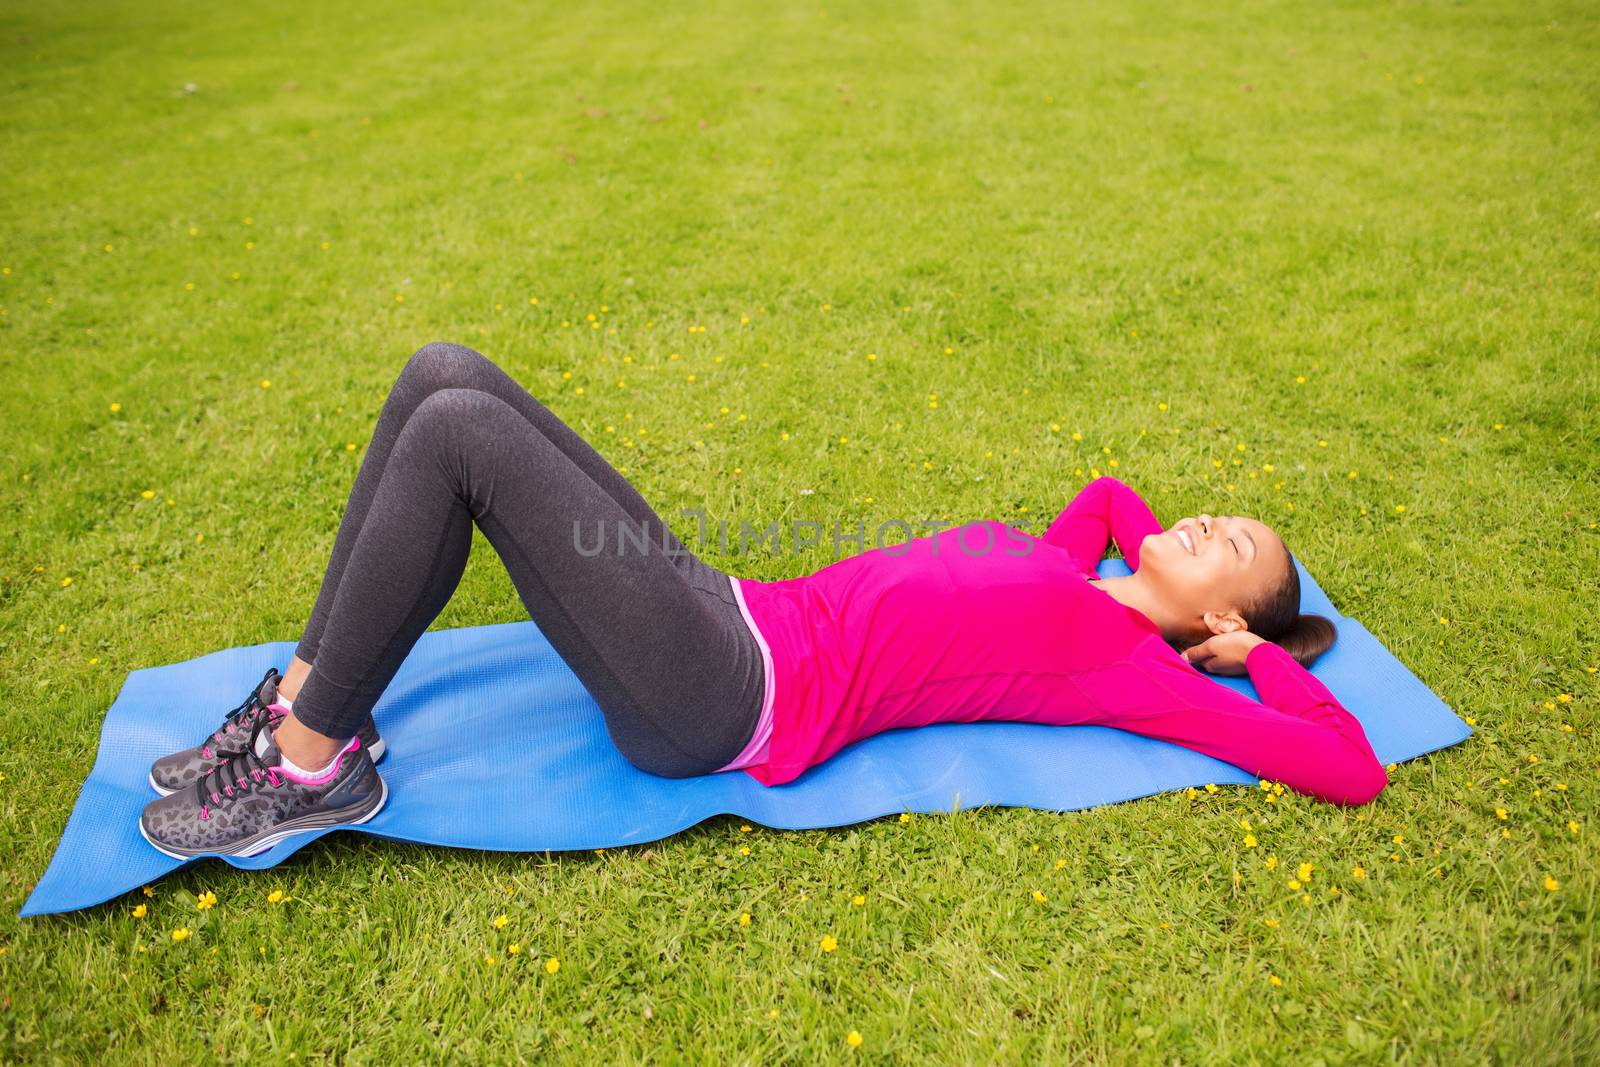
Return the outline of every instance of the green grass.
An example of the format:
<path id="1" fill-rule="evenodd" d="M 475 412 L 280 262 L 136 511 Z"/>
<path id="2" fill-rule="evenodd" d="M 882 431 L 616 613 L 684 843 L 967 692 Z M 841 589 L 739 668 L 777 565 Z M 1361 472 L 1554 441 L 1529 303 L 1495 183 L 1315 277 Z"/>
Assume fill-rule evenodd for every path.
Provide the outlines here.
<path id="1" fill-rule="evenodd" d="M 409 1062 L 419 1059 L 596 1062 L 1593 1062 L 1600 1053 L 1596 935 L 1600 556 L 1600 12 L 1581 3 L 1086 4 L 748 6 L 451 4 L 186 6 L 182 4 L 8 5 L 1 13 L 0 472 L 8 518 L 0 567 L 0 1059 L 24 1062 Z M 594 854 L 480 855 L 334 834 L 268 873 L 209 863 L 82 914 L 17 921 L 92 762 L 102 717 L 128 671 L 300 633 L 377 408 L 406 356 L 435 339 L 481 349 L 595 442 L 686 537 L 688 507 L 734 522 L 1004 518 L 1038 531 L 1093 473 L 1116 473 L 1169 518 L 1203 509 L 1254 514 L 1276 527 L 1328 591 L 1478 730 L 1469 742 L 1399 766 L 1376 803 L 1354 810 L 1234 786 L 1073 812 L 991 809 L 783 833 L 722 816 L 664 841 Z M 527 617 L 481 534 L 463 584 L 437 628 Z M 807 573 L 833 557 L 741 555 L 707 546 L 710 562 L 753 578 Z M 1316 865 L 1307 897 L 1285 887 L 1300 862 Z"/>

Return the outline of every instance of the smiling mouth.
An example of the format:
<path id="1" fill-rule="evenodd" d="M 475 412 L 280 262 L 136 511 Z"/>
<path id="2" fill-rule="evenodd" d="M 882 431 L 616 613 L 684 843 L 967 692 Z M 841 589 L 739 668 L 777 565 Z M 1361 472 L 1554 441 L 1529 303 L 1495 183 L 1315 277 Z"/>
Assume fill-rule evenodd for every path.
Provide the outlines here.
<path id="1" fill-rule="evenodd" d="M 1187 529 L 1180 528 L 1175 531 L 1175 535 L 1183 546 L 1191 555 L 1196 554 L 1195 547 L 1192 536 Z"/>

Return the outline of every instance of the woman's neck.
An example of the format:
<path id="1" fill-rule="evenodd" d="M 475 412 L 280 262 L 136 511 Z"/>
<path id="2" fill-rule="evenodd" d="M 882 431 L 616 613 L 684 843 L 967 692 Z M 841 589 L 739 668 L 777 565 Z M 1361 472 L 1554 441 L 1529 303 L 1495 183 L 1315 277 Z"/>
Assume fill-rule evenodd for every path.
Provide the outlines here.
<path id="1" fill-rule="evenodd" d="M 1146 584 L 1141 580 L 1138 571 L 1133 574 L 1099 579 L 1096 583 L 1100 588 L 1123 605 L 1141 613 L 1159 629 L 1163 637 L 1170 642 L 1181 632 L 1180 622 Z"/>

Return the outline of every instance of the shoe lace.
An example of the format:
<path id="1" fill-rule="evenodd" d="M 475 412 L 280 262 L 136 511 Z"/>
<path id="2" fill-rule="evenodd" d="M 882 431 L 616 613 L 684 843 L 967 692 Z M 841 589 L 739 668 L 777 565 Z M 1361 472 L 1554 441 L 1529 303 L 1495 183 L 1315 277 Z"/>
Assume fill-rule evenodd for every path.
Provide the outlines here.
<path id="1" fill-rule="evenodd" d="M 220 754 L 231 750 L 231 746 L 226 744 L 229 735 L 242 735 L 253 726 L 255 721 L 265 718 L 266 706 L 260 698 L 261 689 L 268 678 L 278 675 L 277 669 L 273 666 L 267 670 L 262 679 L 242 703 L 226 713 L 222 725 L 211 735 L 211 746 Z"/>
<path id="2" fill-rule="evenodd" d="M 264 717 L 257 719 L 242 750 L 228 754 L 223 762 L 207 771 L 196 783 L 196 796 L 202 820 L 209 819 L 212 809 L 231 802 L 240 796 L 264 785 L 279 787 L 285 782 L 277 766 L 266 764 L 256 751 L 256 741 L 259 734 L 268 727 L 268 720 Z"/>

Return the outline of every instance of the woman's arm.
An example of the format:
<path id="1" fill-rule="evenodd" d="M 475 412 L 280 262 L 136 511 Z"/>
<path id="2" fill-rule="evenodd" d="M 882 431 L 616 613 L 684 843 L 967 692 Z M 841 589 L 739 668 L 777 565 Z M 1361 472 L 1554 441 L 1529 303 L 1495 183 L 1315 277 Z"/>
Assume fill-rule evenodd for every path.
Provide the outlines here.
<path id="1" fill-rule="evenodd" d="M 1137 570 L 1139 548 L 1144 536 L 1164 530 L 1147 505 L 1128 485 L 1112 477 L 1100 477 L 1083 488 L 1051 524 L 1042 540 L 1067 550 L 1088 570 L 1093 571 L 1104 555 L 1108 541 L 1114 540 L 1131 570 Z"/>
<path id="2" fill-rule="evenodd" d="M 1211 680 L 1178 659 L 1161 654 L 1149 661 L 1131 664 L 1127 677 L 1108 678 L 1101 698 L 1121 707 L 1099 723 L 1186 746 L 1330 803 L 1355 805 L 1372 801 L 1388 783 L 1387 773 L 1371 748 L 1361 724 L 1323 684 L 1278 645 L 1264 641 L 1249 651 L 1245 665 L 1261 699 L 1260 703 Z"/>

